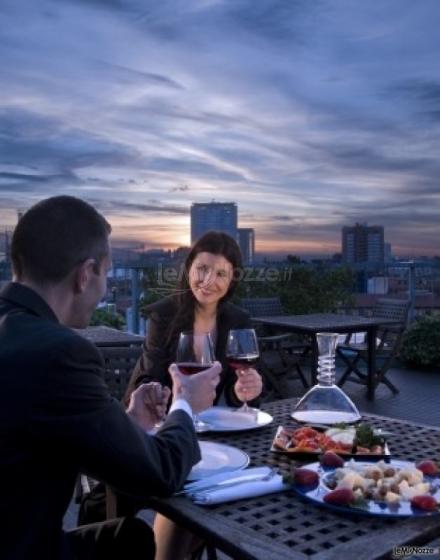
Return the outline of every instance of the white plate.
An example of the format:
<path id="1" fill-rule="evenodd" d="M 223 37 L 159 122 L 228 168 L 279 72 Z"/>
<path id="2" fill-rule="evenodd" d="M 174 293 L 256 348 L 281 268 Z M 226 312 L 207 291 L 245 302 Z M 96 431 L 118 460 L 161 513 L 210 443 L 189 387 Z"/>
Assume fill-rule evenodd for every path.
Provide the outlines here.
<path id="1" fill-rule="evenodd" d="M 238 471 L 247 467 L 250 461 L 249 456 L 238 448 L 208 441 L 199 442 L 202 456 L 202 460 L 194 466 L 187 478 L 190 481 L 202 479 L 215 474 Z"/>
<path id="2" fill-rule="evenodd" d="M 273 417 L 269 414 L 261 410 L 253 409 L 256 414 L 242 412 L 238 409 L 228 407 L 214 406 L 204 411 L 198 415 L 201 420 L 210 425 L 209 431 L 239 431 L 259 428 L 268 425 L 273 421 Z"/>

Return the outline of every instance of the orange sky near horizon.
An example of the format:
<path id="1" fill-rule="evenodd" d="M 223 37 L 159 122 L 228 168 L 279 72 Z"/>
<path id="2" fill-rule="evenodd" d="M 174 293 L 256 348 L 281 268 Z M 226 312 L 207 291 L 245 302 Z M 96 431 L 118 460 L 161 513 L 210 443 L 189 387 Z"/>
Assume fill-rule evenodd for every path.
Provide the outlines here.
<path id="1" fill-rule="evenodd" d="M 143 220 L 138 218 L 126 219 L 122 220 L 116 216 L 108 216 L 113 228 L 112 240 L 116 246 L 127 242 L 131 243 L 142 242 L 146 250 L 153 248 L 175 249 L 179 246 L 190 246 L 190 220 L 188 216 L 181 216 L 170 218 L 147 218 Z M 273 238 L 259 233 L 259 228 L 264 229 L 264 225 L 259 222 L 259 227 L 255 228 L 256 234 L 256 251 L 267 253 L 317 254 L 332 254 L 341 250 L 340 240 L 328 241 L 324 243 L 318 241 L 303 239 L 298 240 Z M 251 223 L 242 227 L 252 227 Z"/>
<path id="2" fill-rule="evenodd" d="M 186 216 L 168 218 L 162 217 L 142 220 L 138 218 L 121 221 L 117 216 L 109 216 L 109 220 L 113 227 L 112 240 L 115 247 L 127 247 L 137 244 L 142 244 L 144 250 L 160 248 L 168 250 L 173 250 L 179 247 L 190 245 L 190 219 Z M 276 238 L 258 231 L 266 228 L 261 223 L 255 228 L 256 234 L 256 252 L 279 254 L 312 255 L 329 256 L 342 251 L 340 235 L 333 239 L 328 238 L 324 241 L 304 238 L 300 239 Z M 392 243 L 392 254 L 399 256 L 435 256 L 440 254 L 440 250 L 435 247 L 430 248 L 413 246 L 399 242 L 394 243 L 389 239 L 385 229 L 385 240 Z M 253 227 L 250 223 L 245 227 Z"/>
<path id="3" fill-rule="evenodd" d="M 154 213 L 145 213 L 145 217 L 138 215 L 119 215 L 113 211 L 103 213 L 112 225 L 112 243 L 114 247 L 142 250 L 157 249 L 173 250 L 179 247 L 190 245 L 190 215 L 173 216 L 167 215 L 159 216 Z M 256 234 L 256 253 L 287 255 L 285 254 L 328 256 L 341 252 L 341 233 L 337 234 L 331 237 L 324 232 L 320 233 L 324 239 L 309 239 L 306 234 L 300 238 L 292 239 L 287 236 L 276 236 L 272 231 L 272 223 L 270 219 L 262 216 L 256 219 L 257 225 L 249 221 L 241 223 L 242 227 L 254 227 Z M 414 258 L 420 256 L 436 256 L 440 254 L 440 249 L 435 246 L 424 244 L 422 239 L 412 245 L 405 240 L 399 238 L 398 232 L 391 232 L 385 226 L 385 241 L 391 243 L 393 255 Z M 5 213 L 2 227 L 11 233 L 16 223 L 16 213 Z"/>

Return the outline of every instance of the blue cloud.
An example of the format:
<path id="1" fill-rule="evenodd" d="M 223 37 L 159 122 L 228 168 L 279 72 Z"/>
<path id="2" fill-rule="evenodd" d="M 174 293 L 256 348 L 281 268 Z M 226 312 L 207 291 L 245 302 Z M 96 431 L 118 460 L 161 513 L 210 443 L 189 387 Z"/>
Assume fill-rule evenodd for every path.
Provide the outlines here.
<path id="1" fill-rule="evenodd" d="M 437 1 L 390 0 L 385 3 L 320 0 L 167 0 L 160 2 L 137 0 L 5 0 L 0 6 L 4 29 L 0 38 L 2 93 L 0 101 L 0 220 L 10 220 L 17 207 L 63 189 L 95 201 L 120 216 L 165 215 L 184 216 L 191 202 L 216 198 L 237 201 L 243 224 L 257 228 L 257 238 L 283 242 L 291 238 L 340 242 L 340 226 L 356 220 L 382 222 L 394 243 L 436 251 L 438 242 L 440 121 L 440 35 L 437 29 L 440 6 Z"/>

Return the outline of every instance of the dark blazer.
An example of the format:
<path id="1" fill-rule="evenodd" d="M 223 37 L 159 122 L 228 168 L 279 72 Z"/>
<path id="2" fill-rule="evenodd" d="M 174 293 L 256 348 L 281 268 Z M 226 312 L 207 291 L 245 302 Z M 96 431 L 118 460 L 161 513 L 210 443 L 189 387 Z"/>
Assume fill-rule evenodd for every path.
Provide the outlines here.
<path id="1" fill-rule="evenodd" d="M 118 401 L 112 399 L 102 378 L 103 366 L 100 355 L 94 345 L 68 328 L 60 325 L 50 307 L 33 290 L 12 282 L 0 294 L 0 479 L 2 483 L 0 503 L 1 532 L 0 543 L 0 559 L 11 560 L 71 558 L 62 531 L 62 520 L 71 498 L 78 472 L 85 472 L 108 483 L 118 491 L 143 499 L 151 495 L 168 495 L 181 486 L 193 464 L 200 460 L 200 453 L 191 418 L 184 411 L 176 411 L 171 414 L 156 437 L 147 436 L 127 415 Z"/>
<path id="2" fill-rule="evenodd" d="M 127 404 L 130 393 L 143 382 L 156 381 L 171 387 L 172 383 L 168 370 L 169 365 L 175 361 L 179 332 L 169 341 L 168 331 L 169 326 L 177 312 L 177 303 L 173 297 L 167 297 L 147 307 L 146 312 L 149 318 L 148 333 L 143 345 L 143 352 L 134 369 L 126 393 L 125 400 Z M 226 348 L 228 331 L 232 329 L 248 328 L 252 327 L 249 314 L 244 310 L 227 301 L 219 307 L 217 318 L 217 339 L 215 351 L 216 359 L 222 363 L 222 371 L 219 385 L 217 387 L 215 405 L 223 392 L 228 406 L 239 406 L 243 403 L 235 396 L 234 385 L 237 379 L 233 369 L 228 366 L 226 359 Z M 184 329 L 193 330 L 193 326 L 189 320 Z M 254 400 L 249 403 L 255 405 L 259 400 Z"/>

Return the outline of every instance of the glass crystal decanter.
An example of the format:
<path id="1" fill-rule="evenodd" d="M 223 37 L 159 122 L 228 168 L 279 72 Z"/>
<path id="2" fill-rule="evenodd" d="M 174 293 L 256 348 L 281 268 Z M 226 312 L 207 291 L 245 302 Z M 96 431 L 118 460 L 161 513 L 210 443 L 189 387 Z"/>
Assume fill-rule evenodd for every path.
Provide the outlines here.
<path id="1" fill-rule="evenodd" d="M 358 421 L 361 417 L 355 405 L 350 399 L 335 383 L 335 354 L 338 337 L 338 333 L 317 333 L 317 341 L 319 353 L 318 364 L 318 383 L 305 394 L 298 403 L 292 415 L 295 420 L 301 422 L 325 424 L 346 423 L 352 423 Z"/>

